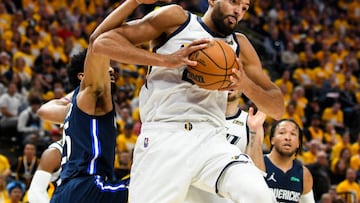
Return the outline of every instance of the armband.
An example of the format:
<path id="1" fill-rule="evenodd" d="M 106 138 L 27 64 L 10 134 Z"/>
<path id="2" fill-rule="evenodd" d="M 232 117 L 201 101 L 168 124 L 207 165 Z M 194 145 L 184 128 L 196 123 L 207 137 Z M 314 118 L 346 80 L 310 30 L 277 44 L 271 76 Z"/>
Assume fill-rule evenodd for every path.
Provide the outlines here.
<path id="1" fill-rule="evenodd" d="M 313 192 L 313 190 L 311 190 L 311 191 L 305 194 L 301 195 L 299 203 L 315 203 Z"/>

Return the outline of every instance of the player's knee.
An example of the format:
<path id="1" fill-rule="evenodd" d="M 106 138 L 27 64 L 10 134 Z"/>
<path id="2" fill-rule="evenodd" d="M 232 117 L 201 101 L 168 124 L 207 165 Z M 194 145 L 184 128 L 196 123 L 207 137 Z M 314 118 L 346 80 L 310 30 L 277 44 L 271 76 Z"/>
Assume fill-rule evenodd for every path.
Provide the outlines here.
<path id="1" fill-rule="evenodd" d="M 243 164 L 237 164 L 228 168 L 222 175 L 219 180 L 218 184 L 219 194 L 223 196 L 231 199 L 235 202 L 263 202 L 261 203 L 273 202 L 273 196 L 271 191 L 268 187 L 262 175 L 258 169 L 252 166 L 248 166 Z"/>

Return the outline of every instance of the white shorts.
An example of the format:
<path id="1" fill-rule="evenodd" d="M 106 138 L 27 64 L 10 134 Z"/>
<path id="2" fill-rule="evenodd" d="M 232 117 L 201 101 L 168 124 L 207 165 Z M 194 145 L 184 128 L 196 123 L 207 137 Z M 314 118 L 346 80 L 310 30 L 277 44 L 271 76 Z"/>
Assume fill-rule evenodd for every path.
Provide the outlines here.
<path id="1" fill-rule="evenodd" d="M 239 149 L 235 146 L 230 144 L 226 139 L 226 128 L 216 128 L 207 123 L 144 123 L 135 147 L 133 164 L 131 171 L 131 178 L 129 190 L 130 203 L 170 203 L 184 202 L 186 198 L 190 185 L 210 193 L 216 194 L 217 187 L 217 182 L 224 169 L 233 162 L 238 163 L 226 170 L 220 182 L 220 187 L 222 187 L 223 181 L 235 183 L 225 184 L 224 191 L 219 187 L 219 193 L 230 198 L 237 198 L 227 194 L 229 185 L 234 185 L 236 189 L 243 183 L 241 177 L 248 176 L 247 171 L 250 173 L 250 177 L 255 176 L 252 181 L 259 182 L 256 186 L 260 185 L 260 190 L 267 189 L 266 183 L 261 174 L 246 155 L 242 155 Z M 232 171 L 232 176 L 239 175 L 230 180 L 227 176 L 227 171 Z M 244 189 L 249 188 L 246 184 L 249 184 L 251 181 L 245 181 L 243 186 L 245 185 Z M 238 168 L 235 170 L 228 170 L 232 168 Z"/>

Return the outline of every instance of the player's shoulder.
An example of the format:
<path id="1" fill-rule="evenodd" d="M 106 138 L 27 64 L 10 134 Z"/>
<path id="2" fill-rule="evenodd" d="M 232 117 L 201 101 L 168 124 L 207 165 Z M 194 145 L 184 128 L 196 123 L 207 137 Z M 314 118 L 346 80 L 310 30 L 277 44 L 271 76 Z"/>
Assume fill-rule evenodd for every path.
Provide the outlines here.
<path id="1" fill-rule="evenodd" d="M 176 4 L 172 4 L 168 5 L 160 7 L 154 11 L 158 16 L 160 18 L 167 17 L 168 22 L 169 21 L 171 20 L 174 21 L 175 19 L 175 22 L 180 21 L 186 20 L 188 16 L 188 11 L 187 11 L 180 6 Z"/>
<path id="2" fill-rule="evenodd" d="M 236 32 L 235 33 L 236 38 L 240 41 L 246 41 L 244 40 L 248 41 L 248 38 L 247 37 L 244 33 Z"/>

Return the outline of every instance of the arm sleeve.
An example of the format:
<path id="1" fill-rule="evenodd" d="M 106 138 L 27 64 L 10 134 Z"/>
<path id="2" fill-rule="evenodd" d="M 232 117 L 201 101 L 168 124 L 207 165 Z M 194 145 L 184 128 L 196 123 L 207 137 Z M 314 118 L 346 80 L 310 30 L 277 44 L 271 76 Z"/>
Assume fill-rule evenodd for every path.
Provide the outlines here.
<path id="1" fill-rule="evenodd" d="M 41 170 L 37 170 L 35 173 L 33 178 L 29 189 L 28 194 L 29 203 L 49 203 L 50 201 L 47 191 L 47 188 L 50 182 L 51 175 L 49 172 Z"/>
<path id="2" fill-rule="evenodd" d="M 301 195 L 299 203 L 315 203 L 313 192 L 313 190 L 311 190 L 311 191 L 305 194 Z"/>

